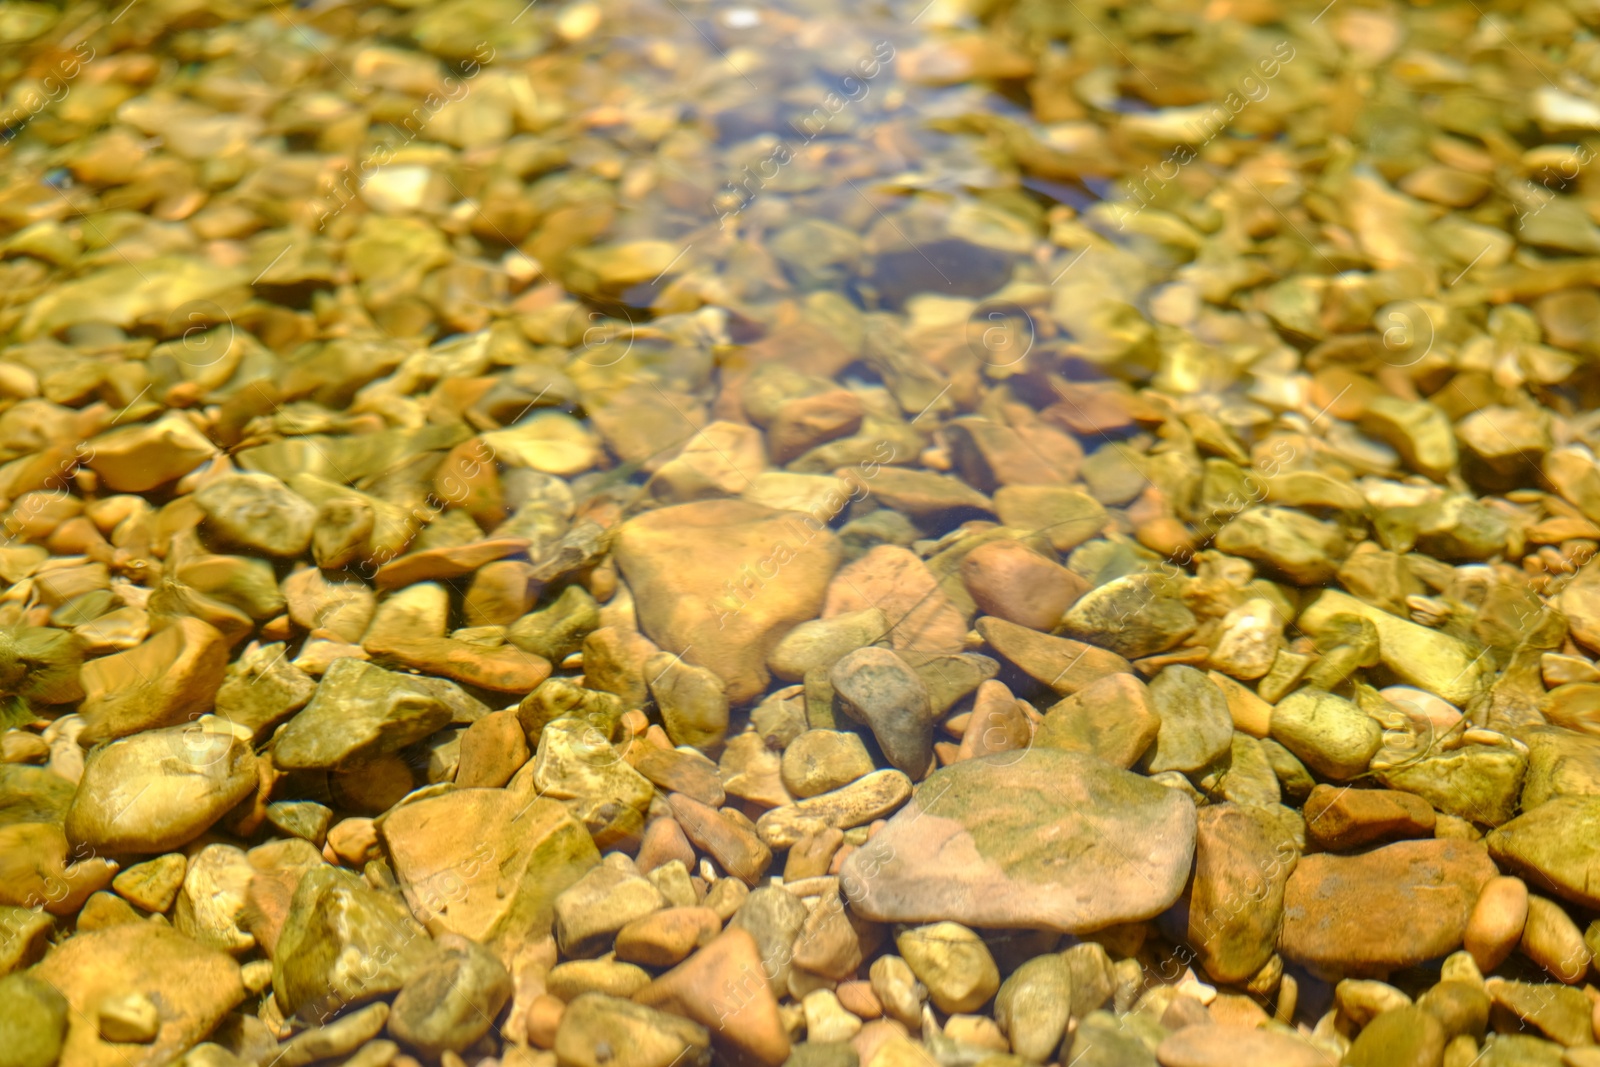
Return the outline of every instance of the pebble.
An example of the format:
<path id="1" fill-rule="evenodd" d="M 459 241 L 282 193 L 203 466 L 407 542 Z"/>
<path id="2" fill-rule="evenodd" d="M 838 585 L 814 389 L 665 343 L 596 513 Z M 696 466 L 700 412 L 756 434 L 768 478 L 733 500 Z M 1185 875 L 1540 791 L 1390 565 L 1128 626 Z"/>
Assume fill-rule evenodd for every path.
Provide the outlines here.
<path id="1" fill-rule="evenodd" d="M 830 670 L 829 679 L 842 708 L 853 718 L 870 726 L 889 764 L 914 778 L 922 778 L 931 764 L 934 725 L 931 702 L 926 685 L 909 664 L 889 648 L 861 648 L 840 658 Z"/>
<path id="2" fill-rule="evenodd" d="M 296 887 L 274 951 L 273 991 L 282 1012 L 314 1020 L 379 994 L 396 991 L 425 966 L 437 952 L 426 932 L 399 898 L 372 888 L 359 877 L 338 867 L 323 866 L 304 873 Z"/>
<path id="3" fill-rule="evenodd" d="M 1486 990 L 1493 1003 L 1538 1032 L 1566 1047 L 1594 1045 L 1595 1041 L 1591 1020 L 1593 1009 L 1590 999 L 1581 991 L 1572 987 L 1545 983 L 1528 983 L 1491 977 L 1486 983 Z"/>
<path id="4" fill-rule="evenodd" d="M 884 769 L 870 773 L 841 788 L 772 809 L 761 816 L 755 825 L 761 840 L 773 850 L 791 847 L 807 834 L 821 833 L 829 828 L 847 830 L 867 825 L 898 810 L 912 794 L 912 783 L 906 775 L 894 769 Z"/>
<path id="5" fill-rule="evenodd" d="M 294 558 L 304 555 L 310 545 L 316 516 L 316 508 L 269 474 L 238 473 L 211 480 L 192 495 L 193 502 L 205 516 L 207 530 L 224 545 L 277 558 Z"/>
<path id="6" fill-rule="evenodd" d="M 1490 831 L 1484 838 L 1491 856 L 1502 868 L 1555 892 L 1567 900 L 1586 908 L 1600 907 L 1600 895 L 1588 874 L 1600 857 L 1600 797 L 1557 796 Z"/>
<path id="7" fill-rule="evenodd" d="M 1189 898 L 1187 943 L 1195 946 L 1199 962 L 1214 980 L 1233 985 L 1243 984 L 1266 964 L 1277 948 L 1277 935 L 1283 920 L 1286 885 L 1298 861 L 1298 848 L 1286 837 L 1268 809 L 1232 804 L 1212 804 L 1198 810 L 1195 869 Z"/>
<path id="8" fill-rule="evenodd" d="M 82 669 L 84 699 L 79 711 L 85 722 L 82 739 L 92 742 L 126 736 L 141 731 L 191 721 L 211 709 L 224 679 L 228 658 L 228 644 L 217 630 L 199 619 L 180 617 L 137 647 L 89 661 Z"/>
<path id="9" fill-rule="evenodd" d="M 811 797 L 844 787 L 875 770 L 872 760 L 859 736 L 853 733 L 827 730 L 808 730 L 797 737 L 784 749 L 781 772 L 784 784 L 790 795 L 800 799 Z"/>
<path id="10" fill-rule="evenodd" d="M 676 1064 L 708 1067 L 710 1060 L 710 1038 L 706 1027 L 681 1016 L 599 993 L 586 993 L 569 1003 L 555 1032 L 553 1046 L 558 1062 L 576 1067 L 672 1067 Z"/>
<path id="11" fill-rule="evenodd" d="M 0 976 L 0 1040 L 7 1051 L 8 1061 L 19 1067 L 53 1067 L 60 1057 L 68 1026 L 69 1002 L 53 986 L 28 973 Z"/>
<path id="12" fill-rule="evenodd" d="M 1183 665 L 1172 665 L 1163 668 L 1150 682 L 1148 688 L 1148 707 L 1155 713 L 1160 725 L 1146 764 L 1151 773 L 1172 770 L 1195 772 L 1212 765 L 1230 750 L 1234 726 L 1223 693 L 1200 671 Z"/>
<path id="13" fill-rule="evenodd" d="M 160 1030 L 161 1018 L 156 1005 L 145 995 L 138 993 L 126 993 L 107 996 L 100 999 L 95 1008 L 96 1027 L 101 1038 L 112 1043 L 149 1044 L 155 1040 Z"/>
<path id="14" fill-rule="evenodd" d="M 715 1044 L 726 1048 L 729 1055 L 741 1055 L 767 1067 L 777 1067 L 787 1059 L 791 1046 L 780 1017 L 777 1001 L 765 979 L 756 939 L 746 930 L 731 926 L 683 963 L 662 975 L 634 996 L 637 1002 L 681 1015 L 711 1030 Z"/>
<path id="15" fill-rule="evenodd" d="M 960 566 L 961 580 L 980 612 L 1037 630 L 1048 631 L 1056 627 L 1072 604 L 1087 591 L 1087 583 L 1077 575 L 1018 541 L 994 539 L 967 553 Z"/>
<path id="16" fill-rule="evenodd" d="M 974 627 L 991 648 L 1030 677 L 1062 696 L 1070 695 L 1107 676 L 1122 673 L 1132 673 L 1132 664 L 1114 652 L 1076 640 L 1046 635 L 991 616 L 977 619 Z"/>
<path id="17" fill-rule="evenodd" d="M 821 614 L 823 620 L 876 608 L 884 613 L 888 626 L 885 637 L 890 647 L 898 651 L 917 650 L 927 653 L 963 651 L 968 618 L 941 585 L 927 563 L 905 547 L 880 544 L 838 570 L 828 586 Z"/>
<path id="18" fill-rule="evenodd" d="M 671 907 L 642 916 L 627 923 L 616 933 L 615 950 L 617 959 L 650 967 L 667 968 L 676 965 L 696 949 L 708 944 L 722 929 L 721 920 L 707 907 Z"/>
<path id="19" fill-rule="evenodd" d="M 932 774 L 871 842 L 845 860 L 840 876 L 855 913 L 879 922 L 924 922 L 947 919 L 973 926 L 1027 927 L 1079 932 L 1149 918 L 1169 907 L 1180 895 L 1193 858 L 1194 808 L 1187 796 L 1085 755 L 1038 748 L 1019 761 L 1010 753 L 959 762 Z M 1122 843 L 1115 852 L 1088 846 L 1106 839 Z M 1051 857 L 1074 856 L 1070 867 Z"/>
<path id="20" fill-rule="evenodd" d="M 807 994 L 801 1001 L 805 1019 L 807 1042 L 848 1042 L 861 1030 L 862 1020 L 845 1009 L 833 991 L 819 988 Z"/>
<path id="21" fill-rule="evenodd" d="M 321 1060 L 350 1055 L 381 1033 L 390 1016 L 390 1005 L 381 1001 L 349 1013 L 327 1024 L 304 1031 L 283 1045 L 277 1061 L 282 1067 L 303 1067 Z"/>
<path id="22" fill-rule="evenodd" d="M 642 967 L 608 958 L 571 960 L 557 964 L 546 976 L 546 988 L 551 994 L 569 1002 L 587 993 L 601 993 L 611 996 L 629 998 L 650 983 L 652 975 Z"/>
<path id="23" fill-rule="evenodd" d="M 515 710 L 509 709 L 492 713 L 472 724 L 465 730 L 460 739 L 460 761 L 455 778 L 456 785 L 465 788 L 479 787 L 496 788 L 504 786 L 529 759 L 527 739 Z"/>
<path id="24" fill-rule="evenodd" d="M 209 718 L 188 727 L 172 726 L 120 739 L 91 752 L 85 764 L 84 775 L 66 813 L 65 827 L 68 838 L 91 849 L 117 853 L 153 854 L 169 852 L 193 840 L 255 790 L 259 778 L 248 738 Z"/>
<path id="25" fill-rule="evenodd" d="M 1314 771 L 1336 781 L 1348 781 L 1365 771 L 1383 742 L 1382 728 L 1353 702 L 1321 690 L 1303 689 L 1286 697 L 1274 707 L 1271 719 L 1271 735 Z"/>
<path id="26" fill-rule="evenodd" d="M 337 659 L 326 671 L 308 705 L 295 715 L 277 736 L 272 750 L 274 765 L 285 770 L 329 769 L 357 757 L 396 751 L 439 730 L 451 720 L 450 709 L 432 693 L 405 676 L 354 658 Z"/>
<path id="27" fill-rule="evenodd" d="M 120 896 L 148 912 L 165 912 L 172 906 L 182 885 L 187 869 L 187 861 L 182 854 L 168 853 L 128 867 L 114 876 L 112 887 Z"/>
<path id="28" fill-rule="evenodd" d="M 721 678 L 710 670 L 688 665 L 679 656 L 659 651 L 645 660 L 644 669 L 650 693 L 655 700 L 668 736 L 675 745 L 689 745 L 704 750 L 714 750 L 721 744 L 728 727 L 729 703 Z"/>
<path id="29" fill-rule="evenodd" d="M 728 873 L 754 886 L 766 872 L 771 862 L 771 848 L 747 821 L 738 822 L 720 812 L 681 794 L 673 794 L 668 798 L 673 813 L 689 840 L 712 856 Z"/>
<path id="30" fill-rule="evenodd" d="M 1342 851 L 1381 840 L 1430 836 L 1433 832 L 1436 819 L 1435 812 L 1427 802 L 1411 794 L 1392 790 L 1340 788 L 1319 784 L 1312 790 L 1303 807 L 1308 836 L 1326 851 Z"/>
<path id="31" fill-rule="evenodd" d="M 1327 1067 L 1329 1061 L 1323 1051 L 1299 1037 L 1267 1029 L 1248 1030 L 1203 1024 L 1184 1027 L 1161 1040 L 1155 1051 L 1160 1067 L 1234 1067 L 1241 1064 L 1273 1065 L 1277 1067 Z"/>
<path id="32" fill-rule="evenodd" d="M 1178 588 L 1162 575 L 1134 574 L 1118 578 L 1090 590 L 1079 597 L 1061 621 L 1061 630 L 1069 637 L 1088 642 L 1132 660 L 1171 649 L 1196 629 L 1197 621 L 1193 613 L 1177 596 Z"/>
<path id="33" fill-rule="evenodd" d="M 1285 894 L 1284 924 L 1278 950 L 1289 960 L 1352 975 L 1384 973 L 1443 955 L 1460 946 L 1471 913 L 1483 886 L 1497 874 L 1482 845 L 1451 840 L 1402 841 L 1348 857 L 1325 853 L 1303 856 L 1289 879 Z M 1372 894 L 1374 884 L 1396 887 L 1395 894 Z"/>
<path id="34" fill-rule="evenodd" d="M 729 704 L 743 704 L 764 692 L 768 679 L 766 659 L 789 628 L 820 615 L 827 584 L 839 564 L 841 549 L 833 533 L 811 531 L 794 513 L 777 511 L 732 498 L 682 504 L 653 511 L 622 524 L 615 547 L 617 563 L 635 597 L 640 626 L 645 635 L 666 651 L 679 650 L 689 664 L 708 668 L 723 680 Z"/>
<path id="35" fill-rule="evenodd" d="M 1155 742 L 1162 721 L 1153 707 L 1150 693 L 1145 684 L 1132 674 L 1114 674 L 1092 683 L 1076 693 L 1061 700 L 1048 709 L 1033 739 L 1036 746 L 1092 755 L 1114 766 L 1125 769 L 1133 767 Z"/>
<path id="36" fill-rule="evenodd" d="M 803 622 L 791 630 L 777 643 L 768 659 L 768 666 L 775 676 L 786 681 L 801 681 L 808 671 L 817 668 L 828 669 L 850 652 L 873 644 L 887 635 L 890 629 L 887 615 L 876 606 L 866 609 Z"/>
<path id="37" fill-rule="evenodd" d="M 59 992 L 71 1007 L 61 1063 L 99 1065 L 125 1062 L 127 1053 L 104 1040 L 97 1027 L 100 1007 L 108 998 L 130 996 L 160 1007 L 158 1028 L 139 1053 L 151 1063 L 170 1061 L 211 1032 L 246 997 L 237 965 L 227 954 L 203 947 L 162 924 L 140 922 L 79 934 L 62 942 L 29 973 Z M 144 1027 L 139 1033 L 148 1033 L 149 1015 L 141 1010 Z"/>
<path id="38" fill-rule="evenodd" d="M 1108 521 L 1108 514 L 1101 504 L 1081 489 L 1046 485 L 1003 485 L 994 492 L 993 503 L 1001 522 L 1012 529 L 1034 531 L 1047 538 L 1057 552 L 1067 552 L 1098 534 Z"/>
<path id="39" fill-rule="evenodd" d="M 1353 1067 L 1409 1067 L 1414 1064 L 1438 1064 L 1442 1059 L 1447 1038 L 1444 1028 L 1432 1013 L 1419 1006 L 1406 1006 L 1392 1009 L 1381 1014 L 1368 1023 L 1356 1037 L 1345 1057 L 1345 1063 Z"/>
<path id="40" fill-rule="evenodd" d="M 569 957 L 597 956 L 608 950 L 617 932 L 630 922 L 667 906 L 666 900 L 650 882 L 639 875 L 602 865 L 596 867 L 555 896 L 553 905 L 556 941 L 563 954 Z"/>
<path id="41" fill-rule="evenodd" d="M 407 978 L 394 999 L 387 1023 L 389 1033 L 402 1043 L 431 1059 L 447 1051 L 463 1051 L 488 1032 L 513 991 L 512 977 L 496 956 L 472 940 L 448 933 L 435 941 L 440 951 L 421 968 Z"/>
<path id="42" fill-rule="evenodd" d="M 1560 905 L 1544 897 L 1529 893 L 1528 910 L 1519 945 L 1522 953 L 1559 981 L 1571 984 L 1582 981 L 1589 971 L 1591 955 L 1581 932 L 1572 919 Z"/>
<path id="43" fill-rule="evenodd" d="M 795 941 L 808 918 L 809 910 L 794 894 L 779 886 L 763 886 L 750 891 L 728 922 L 729 928 L 736 927 L 745 930 L 755 939 L 765 966 L 765 977 L 776 993 L 787 991 Z"/>
<path id="44" fill-rule="evenodd" d="M 1065 1034 L 1072 1005 L 1072 971 L 1063 957 L 1047 953 L 1027 961 L 1011 973 L 1001 985 L 996 996 L 994 1010 L 996 1021 L 1004 1032 L 1011 1051 L 1028 1060 L 1040 1063 L 1049 1062 Z"/>
<path id="45" fill-rule="evenodd" d="M 1032 707 L 1017 699 L 1004 683 L 991 679 L 981 683 L 977 690 L 971 715 L 962 733 L 957 759 L 970 759 L 1002 752 L 1022 751 L 1034 742 L 1034 731 L 1030 714 L 1034 714 Z"/>
<path id="46" fill-rule="evenodd" d="M 955 922 L 939 922 L 929 925 L 909 928 L 896 935 L 895 943 L 899 953 L 940 1011 L 947 1013 L 972 1012 L 986 1004 L 998 991 L 1000 984 L 999 973 L 986 945 L 973 931 Z"/>

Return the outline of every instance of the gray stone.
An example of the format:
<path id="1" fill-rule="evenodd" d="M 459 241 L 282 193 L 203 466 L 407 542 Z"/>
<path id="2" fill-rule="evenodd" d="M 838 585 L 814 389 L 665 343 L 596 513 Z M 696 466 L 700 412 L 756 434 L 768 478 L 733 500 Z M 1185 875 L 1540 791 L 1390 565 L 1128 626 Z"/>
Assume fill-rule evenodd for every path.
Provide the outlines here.
<path id="1" fill-rule="evenodd" d="M 870 727 L 890 764 L 916 779 L 922 776 L 931 764 L 934 724 L 927 686 L 905 660 L 889 649 L 863 648 L 840 658 L 828 675 L 843 709 Z"/>

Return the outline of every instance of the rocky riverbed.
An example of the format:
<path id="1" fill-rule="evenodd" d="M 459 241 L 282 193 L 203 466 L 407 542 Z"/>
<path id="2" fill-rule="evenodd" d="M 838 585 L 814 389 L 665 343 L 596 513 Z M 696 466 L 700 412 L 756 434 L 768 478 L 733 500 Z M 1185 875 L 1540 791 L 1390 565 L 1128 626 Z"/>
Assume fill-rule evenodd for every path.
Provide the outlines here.
<path id="1" fill-rule="evenodd" d="M 0 1064 L 18 1067 L 1576 1067 L 1600 1066 L 1600 374 L 1599 8 L 1587 0 L 1517 4 L 1196 0 L 754 6 L 697 0 L 135 1 L 111 5 L 0 0 Z"/>

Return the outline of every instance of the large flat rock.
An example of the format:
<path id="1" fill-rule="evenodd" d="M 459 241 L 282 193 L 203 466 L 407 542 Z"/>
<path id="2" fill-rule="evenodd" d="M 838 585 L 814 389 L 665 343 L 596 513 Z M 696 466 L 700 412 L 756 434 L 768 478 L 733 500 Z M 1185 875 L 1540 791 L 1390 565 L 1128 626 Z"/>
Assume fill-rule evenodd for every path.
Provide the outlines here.
<path id="1" fill-rule="evenodd" d="M 1007 752 L 959 762 L 931 775 L 871 843 L 851 855 L 843 867 L 843 887 L 854 911 L 873 921 L 918 923 L 951 920 L 974 927 L 1029 928 L 1081 933 L 1156 916 L 1177 900 L 1190 873 L 1196 834 L 1196 810 L 1187 796 L 1081 753 L 1035 748 L 1026 752 Z"/>

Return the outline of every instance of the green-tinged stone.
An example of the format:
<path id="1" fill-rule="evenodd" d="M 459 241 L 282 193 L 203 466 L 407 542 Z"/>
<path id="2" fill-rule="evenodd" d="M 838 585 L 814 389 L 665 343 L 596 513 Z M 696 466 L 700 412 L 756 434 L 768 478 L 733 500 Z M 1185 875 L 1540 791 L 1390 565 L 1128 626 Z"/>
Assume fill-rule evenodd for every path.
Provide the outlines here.
<path id="1" fill-rule="evenodd" d="M 1371 399 L 1361 420 L 1363 429 L 1393 447 L 1412 469 L 1436 480 L 1441 480 L 1457 465 L 1458 453 L 1455 432 L 1448 415 L 1439 407 L 1426 401 L 1408 401 L 1385 394 Z"/>
<path id="2" fill-rule="evenodd" d="M 1600 885 L 1596 885 L 1593 873 L 1600 864 L 1600 796 L 1557 796 L 1492 830 L 1485 838 L 1491 855 L 1502 868 L 1522 876 L 1534 890 L 1550 891 L 1585 908 L 1600 908 Z"/>
<path id="3" fill-rule="evenodd" d="M 1182 587 L 1162 575 L 1135 574 L 1115 579 L 1091 590 L 1078 599 L 1062 619 L 1060 630 L 1071 637 L 1109 649 L 1130 660 L 1170 649 L 1194 630 L 1197 623 L 1194 615 L 1179 598 Z"/>
<path id="4" fill-rule="evenodd" d="M 301 483 L 299 476 L 333 481 L 340 486 L 388 471 L 408 457 L 435 450 L 450 448 L 470 438 L 473 432 L 464 423 L 452 422 L 413 429 L 399 429 L 349 436 L 308 435 L 295 437 L 241 451 L 234 458 L 243 469 L 271 474 L 290 484 L 295 491 L 315 503 L 320 503 Z"/>
<path id="5" fill-rule="evenodd" d="M 611 693 L 582 688 L 566 678 L 550 678 L 543 682 L 518 705 L 518 717 L 529 739 L 538 739 L 547 725 L 557 719 L 569 717 L 579 719 L 591 726 L 606 740 L 615 740 L 625 706 L 621 698 Z"/>
<path id="6" fill-rule="evenodd" d="M 1353 702 L 1321 690 L 1303 689 L 1283 699 L 1272 711 L 1271 735 L 1318 773 L 1337 781 L 1347 781 L 1364 772 L 1383 743 L 1382 728 Z"/>
<path id="7" fill-rule="evenodd" d="M 278 736 L 273 750 L 275 766 L 284 769 L 331 769 L 352 759 L 394 752 L 439 730 L 451 721 L 450 708 L 406 676 L 354 658 L 341 658 L 329 666 L 309 704 L 293 718 Z"/>
<path id="8" fill-rule="evenodd" d="M 327 1019 L 349 1006 L 399 989 L 438 952 L 427 934 L 398 895 L 374 889 L 358 876 L 341 868 L 325 866 L 306 872 L 295 889 L 274 955 L 273 990 L 282 1011 L 309 1022 Z"/>
<path id="9" fill-rule="evenodd" d="M 1001 985 L 994 1004 L 995 1019 L 1005 1033 L 1014 1052 L 1031 1062 L 1042 1063 L 1050 1061 L 1066 1030 L 1072 1003 L 1072 968 L 1062 956 L 1051 953 L 1031 959 L 1013 971 Z"/>
<path id="10" fill-rule="evenodd" d="M 584 638 L 600 626 L 599 610 L 594 598 L 579 585 L 567 587 L 555 601 L 548 606 L 517 619 L 507 630 L 506 640 L 527 652 L 541 656 L 553 664 L 559 664 L 564 658 L 581 649 Z"/>
<path id="11" fill-rule="evenodd" d="M 505 967 L 491 952 L 470 939 L 448 935 L 440 940 L 440 953 L 409 978 L 394 1001 L 388 1024 L 389 1033 L 431 1059 L 448 1050 L 460 1052 L 487 1033 L 512 993 L 512 977 Z"/>
<path id="12" fill-rule="evenodd" d="M 1260 507 L 1241 513 L 1217 533 L 1214 543 L 1219 550 L 1264 564 L 1273 573 L 1299 585 L 1317 585 L 1331 582 L 1349 546 L 1340 527 L 1288 508 Z"/>
<path id="13" fill-rule="evenodd" d="M 1523 811 L 1531 811 L 1554 797 L 1564 795 L 1600 796 L 1600 738 L 1554 726 L 1534 726 L 1519 731 L 1517 736 L 1529 749 L 1527 772 L 1523 784 L 1520 803 Z"/>
<path id="14" fill-rule="evenodd" d="M 1322 592 L 1302 612 L 1297 624 L 1308 632 L 1318 632 L 1334 615 L 1347 613 L 1363 616 L 1377 626 L 1382 662 L 1406 683 L 1436 694 L 1457 707 L 1465 707 L 1493 673 L 1493 666 L 1481 652 L 1464 642 L 1445 633 L 1424 627 L 1364 603 L 1340 591 L 1330 589 Z"/>
<path id="15" fill-rule="evenodd" d="M 60 824 L 65 818 L 75 792 L 73 783 L 47 769 L 23 764 L 0 764 L 0 826 L 23 822 L 46 822 Z"/>
<path id="16" fill-rule="evenodd" d="M 69 1006 L 67 1000 L 51 985 L 28 974 L 11 974 L 0 978 L 0 1048 L 4 1048 L 5 1062 L 12 1067 L 54 1067 L 61 1053 L 67 1029 Z"/>
<path id="17" fill-rule="evenodd" d="M 1270 810 L 1223 803 L 1200 808 L 1196 842 L 1196 865 L 1190 898 L 1185 943 L 1195 947 L 1206 972 L 1216 981 L 1234 984 L 1246 983 L 1272 956 L 1283 915 L 1285 887 L 1300 854 L 1295 842 L 1287 837 Z"/>
<path id="18" fill-rule="evenodd" d="M 800 623 L 779 641 L 768 658 L 768 667 L 776 677 L 789 681 L 799 681 L 813 668 L 828 668 L 849 652 L 872 645 L 885 637 L 890 629 L 887 618 L 879 608 L 868 608 L 863 610 Z"/>
<path id="19" fill-rule="evenodd" d="M 1374 761 L 1375 778 L 1383 785 L 1420 796 L 1439 810 L 1482 825 L 1495 826 L 1503 824 L 1515 814 L 1528 762 L 1528 756 L 1509 740 L 1504 744 L 1468 743 L 1447 751 L 1436 751 L 1420 759 L 1404 760 L 1388 767 L 1381 759 Z"/>
<path id="20" fill-rule="evenodd" d="M 208 716 L 193 724 L 145 731 L 96 748 L 86 759 L 83 775 L 64 822 L 67 836 L 78 845 L 108 852 L 158 853 L 173 850 L 191 841 L 253 792 L 257 784 L 257 763 L 246 732 Z"/>
<path id="21" fill-rule="evenodd" d="M 1196 772 L 1216 762 L 1230 750 L 1233 732 L 1233 724 L 1223 692 L 1202 672 L 1184 665 L 1172 665 L 1164 668 L 1148 685 L 1149 704 L 1161 721 L 1154 748 L 1148 757 L 1147 768 L 1152 773 L 1170 770 Z"/>
<path id="22" fill-rule="evenodd" d="M 0 692 L 16 696 L 32 704 L 59 704 L 83 699 L 84 691 L 79 681 L 79 671 L 83 663 L 84 649 L 82 640 L 71 633 L 53 628 L 24 626 L 0 629 Z"/>

